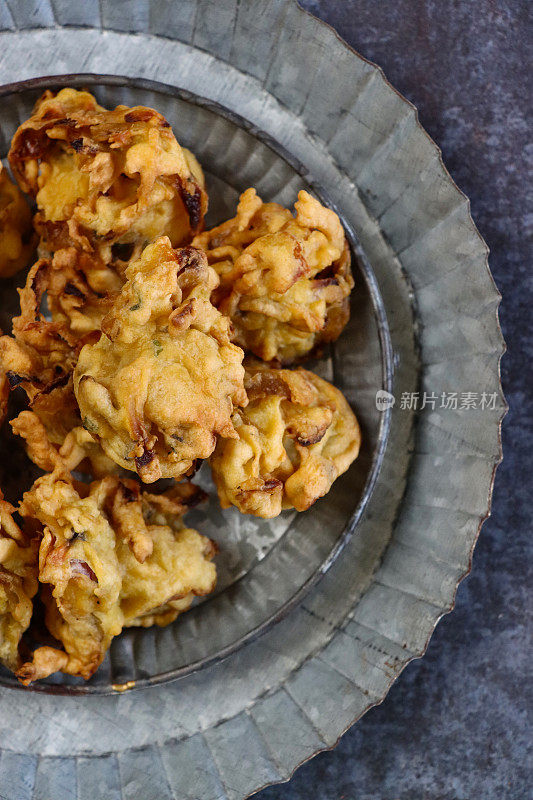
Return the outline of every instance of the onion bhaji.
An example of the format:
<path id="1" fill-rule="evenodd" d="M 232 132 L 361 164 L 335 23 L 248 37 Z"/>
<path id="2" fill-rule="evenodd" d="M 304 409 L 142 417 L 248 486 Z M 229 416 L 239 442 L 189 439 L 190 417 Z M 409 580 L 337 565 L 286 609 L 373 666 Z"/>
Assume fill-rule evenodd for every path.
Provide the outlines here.
<path id="1" fill-rule="evenodd" d="M 102 319 L 109 310 L 124 281 L 114 269 L 99 264 L 89 255 L 70 247 L 58 251 L 50 258 L 40 259 L 29 271 L 25 286 L 19 290 L 21 314 L 13 319 L 13 337 L 0 336 L 0 361 L 11 387 L 21 386 L 27 394 L 31 407 L 45 423 L 54 441 L 60 443 L 70 429 L 80 424 L 79 411 L 73 390 L 72 373 L 82 345 L 98 338 Z M 43 314 L 43 301 L 48 308 L 48 317 Z"/>
<path id="2" fill-rule="evenodd" d="M 30 209 L 20 190 L 10 179 L 8 175 L 0 162 L 0 277 L 5 278 L 10 277 L 27 265 L 35 245 L 35 239 L 32 228 L 32 217 Z"/>
<path id="3" fill-rule="evenodd" d="M 63 647 L 44 646 L 36 648 L 30 661 L 18 667 L 17 675 L 24 685 L 57 671 L 89 678 L 101 663 L 112 640 L 126 626 L 166 625 L 190 606 L 195 596 L 207 594 L 213 590 L 217 571 L 212 561 L 216 548 L 210 540 L 181 523 L 183 513 L 202 498 L 203 492 L 189 483 L 178 484 L 160 496 L 144 492 L 137 481 L 109 475 L 88 485 L 75 482 L 70 472 L 84 452 L 57 450 L 47 439 L 42 428 L 31 426 L 31 412 L 22 412 L 17 431 L 27 437 L 30 451 L 41 468 L 53 470 L 37 480 L 23 498 L 20 508 L 22 517 L 39 523 L 41 535 L 38 560 L 38 574 L 47 628 Z"/>
<path id="4" fill-rule="evenodd" d="M 228 440 L 220 440 L 210 462 L 222 507 L 236 506 L 241 512 L 265 518 L 275 517 L 284 509 L 306 510 L 319 498 L 327 493 L 338 476 L 345 472 L 358 455 L 360 444 L 360 430 L 355 416 L 341 392 L 326 381 L 306 370 L 269 369 L 266 365 L 254 364 L 247 367 L 245 385 L 249 400 L 248 407 L 234 411 L 233 422 L 239 438 Z"/>
<path id="5" fill-rule="evenodd" d="M 34 224 L 41 238 L 41 246 L 51 252 L 72 245 L 96 256 L 107 265 L 124 249 L 138 250 L 158 235 L 168 235 L 175 246 L 187 241 L 202 229 L 207 200 L 201 168 L 193 155 L 180 147 L 168 122 L 155 110 L 140 106 L 130 108 L 118 105 L 113 111 L 101 107 L 90 93 L 66 88 L 55 94 L 47 90 L 36 104 L 32 116 L 19 127 L 13 138 L 8 158 L 14 175 L 22 190 L 35 197 L 38 209 Z"/>
<path id="6" fill-rule="evenodd" d="M 72 330 L 70 323 L 64 316 L 56 314 L 56 321 L 47 320 L 41 310 L 42 299 L 54 279 L 60 284 L 65 276 L 54 269 L 52 259 L 41 259 L 29 271 L 25 286 L 19 290 L 21 314 L 13 319 L 13 336 L 0 336 L 0 363 L 12 388 L 19 386 L 26 392 L 30 406 L 40 417 L 55 442 L 62 442 L 69 430 L 80 424 L 79 412 L 73 391 L 72 373 L 80 349 L 88 337 Z M 59 306 L 63 293 L 68 299 L 69 293 L 68 287 L 66 292 L 58 292 L 56 300 Z"/>
<path id="7" fill-rule="evenodd" d="M 13 519 L 14 507 L 5 500 L 0 490 L 0 662 L 14 672 L 21 664 L 19 649 L 20 639 L 29 626 L 33 610 L 33 598 L 37 592 L 38 552 L 38 539 L 21 530 Z"/>
<path id="8" fill-rule="evenodd" d="M 0 335 L 0 425 L 7 415 L 9 390 L 21 386 L 30 406 L 11 421 L 12 431 L 23 439 L 29 458 L 44 472 L 24 495 L 19 507 L 22 529 L 0 490 L 0 659 L 25 685 L 58 671 L 88 679 L 99 668 L 114 637 L 128 626 L 166 625 L 216 586 L 215 543 L 183 523 L 183 515 L 206 495 L 187 480 L 153 493 L 143 484 L 192 474 L 202 459 L 209 458 L 222 507 L 236 506 L 241 512 L 271 519 L 285 509 L 305 510 L 326 493 L 359 454 L 360 433 L 357 421 L 341 391 L 307 370 L 280 368 L 318 352 L 322 344 L 337 339 L 348 320 L 352 279 L 349 248 L 339 217 L 304 190 L 299 193 L 293 212 L 276 203 L 264 203 L 252 188 L 242 193 L 235 217 L 203 233 L 208 200 L 202 170 L 193 154 L 179 145 L 168 122 L 155 110 L 141 106 L 104 109 L 89 92 L 67 88 L 55 93 L 46 91 L 13 138 L 8 158 L 17 186 L 0 165 L 0 277 L 10 276 L 27 264 L 38 236 L 40 258 L 30 269 L 20 295 L 20 314 L 13 319 L 12 335 Z M 42 639 L 28 658 L 27 635 L 35 596 L 39 591 L 51 640 Z M 37 212 L 33 219 L 21 190 L 36 200 Z M 263 360 L 243 362 L 245 350 Z"/>
<path id="9" fill-rule="evenodd" d="M 252 187 L 241 195 L 236 216 L 220 225 L 195 237 L 192 244 L 206 250 L 209 262 L 220 277 L 220 285 L 214 292 L 213 301 L 222 312 L 230 317 L 235 328 L 235 341 L 246 351 L 250 351 L 266 362 L 277 359 L 286 365 L 307 356 L 322 343 L 337 339 L 349 319 L 349 297 L 353 284 L 350 266 L 350 253 L 342 226 L 337 215 L 305 191 L 300 191 L 295 207 L 296 217 L 277 203 L 263 203 Z"/>
<path id="10" fill-rule="evenodd" d="M 79 426 L 72 428 L 61 443 L 53 443 L 58 446 L 52 446 L 53 439 L 46 427 L 36 413 L 32 411 L 23 411 L 14 419 L 10 423 L 13 432 L 24 440 L 27 454 L 31 461 L 46 472 L 51 472 L 60 466 L 69 471 L 76 470 L 81 473 L 88 474 L 95 478 L 104 477 L 108 475 L 118 474 L 117 464 L 108 458 L 99 445 L 83 427 Z"/>
<path id="11" fill-rule="evenodd" d="M 102 446 L 107 455 L 122 467 L 137 472 L 146 484 L 163 477 L 179 478 L 194 468 L 197 459 L 207 458 L 213 451 L 218 437 L 236 437 L 231 417 L 234 406 L 246 404 L 242 350 L 230 341 L 230 322 L 209 301 L 217 280 L 216 274 L 208 265 L 204 252 L 191 247 L 174 250 L 168 238 L 163 236 L 145 248 L 139 261 L 130 264 L 126 271 L 127 281 L 102 322 L 103 334 L 97 344 L 87 344 L 81 351 L 74 375 L 74 386 L 84 426 Z"/>
<path id="12" fill-rule="evenodd" d="M 115 269 L 103 266 L 88 255 L 74 248 L 66 248 L 56 251 L 51 259 L 45 259 L 41 280 L 45 285 L 47 306 L 52 322 L 62 326 L 63 334 L 73 346 L 85 341 L 87 336 L 100 331 L 102 319 L 109 310 L 113 300 L 122 287 L 124 280 Z"/>

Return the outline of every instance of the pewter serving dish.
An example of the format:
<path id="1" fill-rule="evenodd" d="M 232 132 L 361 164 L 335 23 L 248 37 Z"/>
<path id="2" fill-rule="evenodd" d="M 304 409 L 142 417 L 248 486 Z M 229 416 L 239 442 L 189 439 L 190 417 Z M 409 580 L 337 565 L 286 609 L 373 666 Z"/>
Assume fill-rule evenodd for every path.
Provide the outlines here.
<path id="1" fill-rule="evenodd" d="M 350 322 L 341 339 L 310 367 L 342 389 L 355 409 L 362 429 L 363 443 L 359 458 L 320 503 L 307 513 L 286 512 L 272 521 L 242 515 L 235 509 L 221 511 L 207 463 L 194 480 L 211 495 L 208 504 L 188 514 L 188 523 L 216 541 L 220 549 L 217 559 L 218 579 L 216 591 L 166 628 L 131 628 L 114 641 L 104 664 L 89 682 L 60 675 L 30 685 L 29 690 L 66 694 L 109 693 L 124 688 L 137 689 L 175 679 L 224 658 L 289 613 L 333 563 L 353 533 L 370 496 L 382 462 L 391 415 L 377 411 L 375 400 L 377 390 L 392 391 L 392 350 L 383 302 L 372 269 L 348 221 L 344 222 L 353 253 L 354 288 Z M 326 204 L 332 204 L 304 168 L 285 149 L 240 116 L 222 106 L 173 87 L 139 79 L 127 79 L 116 76 L 66 75 L 27 81 L 0 88 L 0 114 L 3 140 L 7 145 L 20 123 L 28 117 L 42 91 L 67 86 L 89 89 L 105 107 L 144 105 L 158 109 L 171 124 L 178 140 L 196 154 L 204 168 L 210 201 L 206 227 L 216 225 L 234 214 L 240 192 L 253 185 L 264 199 L 292 207 L 301 187 L 316 192 Z M 0 483 L 8 499 L 15 505 L 37 474 L 6 425 L 1 448 Z M 4 282 L 0 308 L 0 328 L 9 331 L 11 317 L 19 312 L 16 286 L 24 283 L 25 275 L 18 274 L 12 282 Z M 0 683 L 20 688 L 16 679 L 1 670 Z"/>
<path id="2" fill-rule="evenodd" d="M 438 149 L 420 127 L 415 110 L 387 82 L 378 68 L 349 49 L 333 32 L 288 0 L 92 1 L 44 0 L 1 7 L 2 51 L 0 82 L 5 85 L 51 75 L 82 74 L 104 103 L 135 101 L 154 105 L 171 120 L 179 139 L 198 153 L 211 183 L 211 220 L 216 222 L 235 202 L 238 191 L 254 181 L 266 199 L 292 200 L 297 189 L 307 185 L 335 208 L 349 231 L 357 261 L 352 322 L 327 359 L 315 366 L 345 390 L 363 423 L 366 451 L 328 497 L 297 519 L 288 516 L 274 526 L 227 518 L 214 505 L 193 521 L 222 544 L 219 591 L 165 630 L 128 633 L 117 641 L 104 668 L 87 687 L 50 681 L 33 692 L 0 689 L 0 793 L 10 799 L 137 800 L 240 800 L 266 784 L 287 779 L 300 763 L 335 742 L 369 707 L 381 701 L 408 660 L 422 655 L 438 619 L 452 609 L 457 585 L 467 572 L 480 525 L 488 513 L 495 468 L 501 457 L 499 426 L 506 408 L 499 381 L 499 362 L 504 346 L 497 319 L 499 296 L 487 266 L 487 249 L 470 217 L 469 204 L 445 170 Z M 494 396 L 494 403 L 482 410 L 427 405 L 419 411 L 401 402 L 402 395 L 473 392 Z M 1 98 L 2 155 L 37 89 L 32 85 L 6 88 Z M 391 389 L 397 403 L 383 413 L 374 404 L 377 389 Z M 136 690 L 104 694 L 133 679 Z M 16 469 L 4 461 L 4 477 Z"/>

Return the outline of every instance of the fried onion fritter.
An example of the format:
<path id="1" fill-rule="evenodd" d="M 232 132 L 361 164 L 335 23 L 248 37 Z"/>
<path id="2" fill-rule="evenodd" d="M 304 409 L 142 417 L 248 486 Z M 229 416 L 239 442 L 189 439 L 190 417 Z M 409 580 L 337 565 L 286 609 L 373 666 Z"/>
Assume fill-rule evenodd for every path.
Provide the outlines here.
<path id="1" fill-rule="evenodd" d="M 360 444 L 360 430 L 355 416 L 341 392 L 335 387 L 311 372 L 304 370 L 271 369 L 263 365 L 255 364 L 246 368 L 245 385 L 249 400 L 248 407 L 234 411 L 233 422 L 238 435 L 237 439 L 219 441 L 210 462 L 222 507 L 236 506 L 241 512 L 265 518 L 275 517 L 284 509 L 306 510 L 319 498 L 327 493 L 338 476 L 345 472 L 358 455 Z"/>
<path id="2" fill-rule="evenodd" d="M 127 281 L 102 323 L 103 334 L 98 342 L 82 349 L 74 374 L 74 387 L 84 425 L 112 460 L 124 468 L 136 471 L 146 484 L 163 477 L 179 478 L 193 469 L 197 460 L 208 457 L 214 449 L 217 437 L 236 437 L 231 420 L 233 407 L 247 403 L 243 383 L 242 350 L 230 341 L 230 322 L 210 303 L 210 295 L 217 282 L 216 274 L 208 266 L 205 254 L 192 247 L 173 250 L 168 237 L 162 237 L 145 248 L 139 261 L 130 264 L 126 271 Z"/>
<path id="3" fill-rule="evenodd" d="M 102 266 L 88 255 L 71 247 L 57 251 L 52 258 L 41 258 L 30 270 L 24 287 L 19 289 L 21 314 L 13 319 L 13 337 L 0 336 L 0 361 L 12 388 L 19 386 L 25 390 L 31 407 L 39 415 L 56 443 L 61 442 L 70 429 L 80 424 L 79 410 L 73 393 L 72 372 L 82 345 L 99 338 L 101 322 L 123 284 L 123 279 L 111 268 Z M 48 308 L 49 318 L 43 314 L 43 302 Z"/>
<path id="4" fill-rule="evenodd" d="M 295 207 L 296 218 L 290 211 L 275 203 L 263 203 L 252 187 L 241 195 L 236 216 L 220 225 L 195 237 L 192 245 L 203 248 L 220 279 L 220 286 L 214 291 L 213 302 L 222 312 L 230 317 L 235 328 L 235 341 L 246 351 L 250 351 L 265 361 L 278 360 L 287 365 L 306 356 L 322 343 L 336 340 L 349 320 L 349 296 L 353 286 L 350 264 L 350 253 L 342 226 L 337 215 L 305 191 L 300 191 Z"/>
<path id="5" fill-rule="evenodd" d="M 13 519 L 14 507 L 5 501 L 0 490 L 0 662 L 14 672 L 20 665 L 19 644 L 22 636 L 29 626 L 33 610 L 33 598 L 37 592 L 38 585 L 37 580 L 38 565 L 37 561 L 38 539 L 22 531 Z"/>
<path id="6" fill-rule="evenodd" d="M 251 188 L 242 194 L 235 217 L 202 234 L 207 204 L 204 176 L 195 155 L 180 146 L 164 116 L 147 107 L 104 109 L 90 93 L 69 88 L 53 93 L 47 90 L 13 138 L 8 159 L 18 187 L 0 167 L 0 277 L 11 275 L 27 263 L 36 238 L 31 231 L 31 212 L 20 190 L 30 194 L 38 206 L 33 222 L 42 258 L 29 270 L 11 336 L 0 335 L 0 424 L 7 414 L 9 388 L 22 387 L 30 405 L 11 422 L 12 431 L 23 439 L 29 457 L 44 473 L 24 495 L 18 510 L 25 524 L 20 529 L 0 490 L 0 658 L 25 685 L 58 671 L 89 679 L 99 667 L 114 637 L 128 626 L 166 625 L 191 606 L 195 597 L 214 591 L 216 544 L 183 523 L 183 515 L 206 495 L 187 480 L 164 491 L 147 491 L 143 484 L 190 475 L 202 459 L 209 458 L 222 507 L 270 519 L 285 509 L 305 510 L 322 497 L 359 454 L 360 427 L 341 391 L 309 371 L 276 368 L 302 360 L 339 336 L 349 318 L 349 296 L 353 286 L 348 243 L 338 216 L 305 191 L 300 192 L 293 212 L 276 203 L 264 203 Z M 34 597 L 40 587 L 46 626 L 57 642 L 38 646 L 25 662 L 20 640 L 30 624 Z M 243 363 L 243 349 L 264 360 Z M 91 483 L 75 479 L 79 472 L 89 474 Z M 122 468 L 138 474 L 124 479 Z"/>
<path id="7" fill-rule="evenodd" d="M 46 265 L 42 279 L 46 284 L 46 300 L 52 323 L 63 324 L 70 342 L 76 344 L 89 335 L 100 331 L 102 319 L 109 310 L 115 297 L 122 287 L 124 281 L 120 274 L 111 267 L 104 267 L 88 255 L 72 247 L 57 250 L 51 259 L 45 261 Z"/>
<path id="8" fill-rule="evenodd" d="M 28 456 L 39 468 L 46 472 L 51 472 L 60 466 L 69 471 L 76 469 L 80 472 L 89 474 L 95 478 L 104 477 L 118 472 L 117 464 L 107 457 L 99 445 L 83 427 L 79 426 L 72 428 L 61 443 L 54 442 L 47 429 L 37 414 L 31 411 L 23 411 L 9 423 L 14 433 L 24 439 Z"/>
<path id="9" fill-rule="evenodd" d="M 62 473 L 56 472 L 39 479 L 31 490 L 24 495 L 20 513 L 40 520 L 43 525 L 43 535 L 39 552 L 39 581 L 49 586 L 42 598 L 46 609 L 45 624 L 64 649 L 38 648 L 30 661 L 19 668 L 17 675 L 24 684 L 47 676 L 57 670 L 89 679 L 101 663 L 112 640 L 126 626 L 150 623 L 167 624 L 190 606 L 195 596 L 213 591 L 216 578 L 215 567 L 211 560 L 215 552 L 214 544 L 194 530 L 184 527 L 177 530 L 167 525 L 145 524 L 138 483 L 109 477 L 91 484 L 88 496 L 83 498 Z M 132 553 L 131 540 L 123 536 L 123 519 L 116 515 L 117 493 L 126 498 L 144 528 L 137 531 Z M 141 535 L 147 540 L 141 561 L 137 549 Z"/>
<path id="10" fill-rule="evenodd" d="M 8 157 L 14 176 L 23 190 L 36 198 L 38 210 L 34 223 L 43 247 L 51 252 L 71 245 L 97 256 L 106 265 L 113 260 L 113 246 L 131 245 L 138 249 L 158 235 L 168 235 L 175 246 L 187 241 L 202 229 L 207 200 L 201 168 L 194 157 L 180 147 L 168 122 L 155 110 L 140 106 L 130 108 L 119 105 L 113 111 L 102 108 L 90 93 L 66 88 L 55 94 L 47 90 L 36 104 L 32 116 L 19 127 L 13 138 Z"/>
<path id="11" fill-rule="evenodd" d="M 30 257 L 35 246 L 35 239 L 32 229 L 31 211 L 20 190 L 10 179 L 8 174 L 0 162 L 0 277 L 5 278 L 13 275 L 28 264 Z"/>
<path id="12" fill-rule="evenodd" d="M 5 372 L 11 388 L 19 386 L 24 389 L 31 407 L 40 417 L 55 442 L 62 442 L 70 429 L 80 424 L 79 410 L 73 392 L 72 373 L 80 349 L 93 333 L 83 336 L 72 330 L 66 318 L 58 318 L 54 321 L 47 320 L 41 310 L 42 299 L 50 285 L 53 269 L 51 259 L 40 259 L 29 272 L 25 286 L 20 291 L 21 314 L 13 319 L 13 336 L 0 336 L 0 364 Z"/>
<path id="13" fill-rule="evenodd" d="M 190 484 L 179 484 L 166 493 L 156 496 L 142 491 L 138 481 L 109 476 L 87 485 L 74 482 L 69 471 L 76 463 L 81 454 L 56 449 L 50 444 L 29 442 L 35 459 L 42 468 L 54 467 L 53 471 L 38 479 L 23 498 L 19 512 L 26 519 L 40 523 L 42 533 L 39 551 L 39 582 L 44 585 L 41 597 L 45 607 L 45 621 L 48 629 L 61 645 L 62 649 L 47 646 L 36 648 L 31 660 L 19 667 L 16 674 L 24 685 L 58 671 L 89 678 L 100 665 L 113 638 L 126 626 L 169 623 L 190 606 L 195 596 L 211 593 L 216 582 L 216 569 L 212 561 L 216 548 L 210 540 L 181 524 L 181 515 L 204 493 Z"/>

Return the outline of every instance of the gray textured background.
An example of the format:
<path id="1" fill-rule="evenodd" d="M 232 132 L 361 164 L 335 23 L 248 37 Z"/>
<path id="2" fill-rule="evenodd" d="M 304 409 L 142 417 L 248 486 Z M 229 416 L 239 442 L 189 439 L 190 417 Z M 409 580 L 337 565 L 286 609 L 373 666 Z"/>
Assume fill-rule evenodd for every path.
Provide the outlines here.
<path id="1" fill-rule="evenodd" d="M 497 474 L 492 517 L 484 526 L 474 557 L 472 575 L 460 585 L 455 612 L 440 623 L 424 659 L 410 664 L 381 706 L 370 711 L 342 740 L 334 751 L 322 754 L 298 770 L 290 783 L 258 793 L 260 800 L 478 800 L 524 800 L 531 795 L 531 725 L 526 724 L 533 708 L 531 686 L 531 596 L 525 596 L 532 561 L 530 504 L 533 442 L 531 409 L 533 348 L 531 332 L 532 283 L 531 238 L 527 238 L 532 206 L 527 184 L 532 152 L 527 126 L 531 119 L 531 4 L 525 0 L 304 0 L 301 5 L 336 28 L 340 35 L 361 54 L 381 65 L 392 84 L 418 107 L 421 123 L 442 148 L 444 161 L 456 182 L 471 200 L 473 217 L 491 250 L 490 266 L 503 298 L 501 321 L 509 351 L 502 363 L 502 377 L 510 411 L 504 423 L 504 461 Z"/>

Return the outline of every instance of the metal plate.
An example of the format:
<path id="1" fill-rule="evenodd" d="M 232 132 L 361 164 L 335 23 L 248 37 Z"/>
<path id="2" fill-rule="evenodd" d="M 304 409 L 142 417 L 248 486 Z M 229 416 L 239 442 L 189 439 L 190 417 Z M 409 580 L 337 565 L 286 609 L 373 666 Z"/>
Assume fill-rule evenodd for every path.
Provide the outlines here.
<path id="1" fill-rule="evenodd" d="M 392 349 L 384 306 L 370 265 L 348 221 L 343 219 L 354 256 L 353 267 L 355 283 L 351 312 L 352 319 L 339 341 L 330 346 L 327 355 L 310 366 L 342 389 L 355 409 L 362 428 L 363 444 L 359 458 L 320 503 L 306 513 L 284 512 L 275 520 L 263 520 L 220 508 L 207 463 L 194 480 L 210 494 L 209 502 L 187 515 L 187 522 L 218 543 L 220 550 L 217 560 L 218 581 L 215 593 L 197 604 L 194 609 L 166 628 L 131 628 L 114 640 L 103 665 L 89 682 L 59 674 L 36 683 L 25 690 L 67 694 L 112 693 L 117 684 L 137 689 L 178 678 L 220 660 L 269 628 L 299 603 L 334 562 L 353 533 L 369 499 L 383 459 L 391 414 L 378 412 L 373 398 L 378 390 L 392 391 Z M 207 219 L 208 228 L 234 215 L 240 192 L 253 185 L 264 199 L 292 206 L 301 187 L 312 191 L 331 206 L 331 201 L 304 168 L 280 145 L 238 115 L 213 102 L 156 82 L 111 76 L 71 75 L 42 78 L 0 88 L 0 114 L 3 141 L 7 146 L 20 123 L 29 116 L 37 98 L 48 88 L 87 87 L 106 107 L 144 105 L 158 109 L 171 124 L 178 140 L 196 154 L 205 171 L 208 194 L 212 200 Z M 6 426 L 0 446 L 0 483 L 8 499 L 16 505 L 36 475 L 22 447 Z M 25 274 L 18 274 L 13 281 L 4 283 L 0 307 L 0 326 L 7 331 L 20 303 L 15 285 L 24 285 Z M 14 677 L 0 667 L 0 684 L 23 689 Z M 357 351 L 358 365 L 354 371 L 350 352 Z M 371 390 L 360 398 L 361 387 Z"/>
<path id="2" fill-rule="evenodd" d="M 500 456 L 499 426 L 505 407 L 499 383 L 499 361 L 504 346 L 497 320 L 498 295 L 487 267 L 487 250 L 470 217 L 469 206 L 444 169 L 438 149 L 419 126 L 415 110 L 390 87 L 379 70 L 349 49 L 334 33 L 287 0 L 230 0 L 185 2 L 117 0 L 77 4 L 56 0 L 4 5 L 0 23 L 13 32 L 2 35 L 0 81 L 4 83 L 56 73 L 114 73 L 181 86 L 237 112 L 282 145 L 326 193 L 356 233 L 374 273 L 388 316 L 396 366 L 391 430 L 381 473 L 357 531 L 333 566 L 301 604 L 259 638 L 215 664 L 171 683 L 118 696 L 61 697 L 3 689 L 0 695 L 0 724 L 2 792 L 7 798 L 137 798 L 145 800 L 228 798 L 239 800 L 265 784 L 287 778 L 297 765 L 320 749 L 332 746 L 345 729 L 373 704 L 380 701 L 409 659 L 422 655 L 438 618 L 452 608 L 457 583 L 467 572 L 480 525 L 488 513 L 493 476 Z M 420 412 L 401 407 L 402 393 L 418 391 L 433 394 L 474 391 L 496 397 L 495 407 L 475 410 L 425 406 Z M 376 384 L 359 387 L 358 402 L 372 406 Z M 358 350 L 347 347 L 350 376 L 359 373 Z"/>

